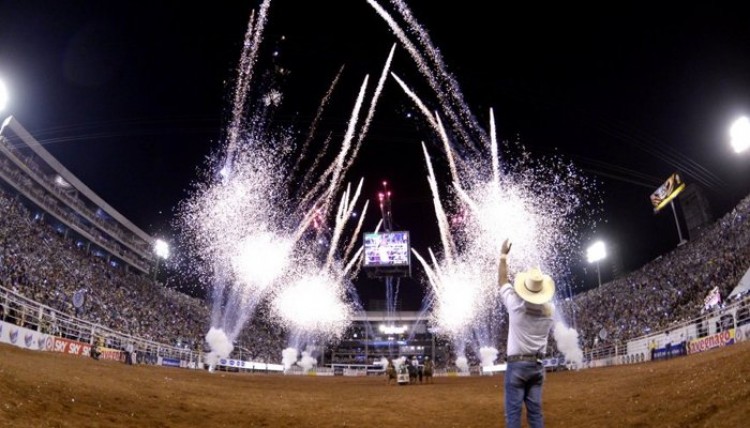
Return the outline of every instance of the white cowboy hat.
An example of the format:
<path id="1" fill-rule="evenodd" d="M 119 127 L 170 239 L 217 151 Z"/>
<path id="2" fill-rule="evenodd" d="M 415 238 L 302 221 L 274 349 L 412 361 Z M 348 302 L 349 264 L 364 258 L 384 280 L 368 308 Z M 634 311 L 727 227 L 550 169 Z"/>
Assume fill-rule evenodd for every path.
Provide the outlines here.
<path id="1" fill-rule="evenodd" d="M 515 278 L 514 285 L 514 289 L 519 296 L 524 300 L 533 304 L 543 304 L 551 300 L 555 292 L 555 287 L 554 282 L 550 276 L 542 273 L 540 269 L 536 268 L 532 268 L 527 271 L 518 273 Z"/>

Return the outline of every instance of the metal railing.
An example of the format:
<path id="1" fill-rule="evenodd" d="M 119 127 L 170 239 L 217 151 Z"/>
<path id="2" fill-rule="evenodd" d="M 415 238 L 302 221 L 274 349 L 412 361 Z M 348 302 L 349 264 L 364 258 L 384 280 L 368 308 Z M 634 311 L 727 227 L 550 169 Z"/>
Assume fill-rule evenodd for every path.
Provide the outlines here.
<path id="1" fill-rule="evenodd" d="M 201 353 L 188 349 L 181 348 L 130 335 L 102 325 L 93 323 L 62 312 L 38 302 L 12 290 L 0 286 L 0 320 L 39 332 L 92 345 L 96 337 L 102 337 L 106 347 L 114 349 L 124 350 L 127 343 L 132 341 L 139 353 L 155 357 L 172 358 L 184 361 L 196 362 L 201 360 Z"/>

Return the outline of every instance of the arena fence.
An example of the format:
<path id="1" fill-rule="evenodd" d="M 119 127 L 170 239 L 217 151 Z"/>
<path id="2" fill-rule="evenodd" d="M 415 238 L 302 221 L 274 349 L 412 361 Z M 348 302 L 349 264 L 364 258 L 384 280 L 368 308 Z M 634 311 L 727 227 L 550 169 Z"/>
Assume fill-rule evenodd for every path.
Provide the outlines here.
<path id="1" fill-rule="evenodd" d="M 134 345 L 137 362 L 144 363 L 197 368 L 201 359 L 200 353 L 134 336 L 69 315 L 37 302 L 11 290 L 0 286 L 0 341 L 29 349 L 51 351 L 88 356 L 91 348 L 97 340 L 101 340 L 102 358 L 113 359 L 123 358 L 123 352 L 131 341 Z"/>
<path id="2" fill-rule="evenodd" d="M 584 368 L 637 363 L 648 361 L 666 359 L 696 353 L 750 339 L 750 296 L 746 296 L 727 305 L 707 312 L 698 317 L 682 322 L 675 323 L 668 328 L 639 337 L 621 345 L 612 345 L 594 349 L 584 353 Z"/>
<path id="3" fill-rule="evenodd" d="M 37 302 L 0 285 L 0 342 L 7 343 L 27 349 L 58 352 L 88 356 L 96 340 L 103 340 L 101 358 L 120 360 L 128 343 L 132 342 L 136 351 L 137 362 L 187 368 L 203 368 L 202 353 L 137 337 L 69 315 Z M 581 368 L 567 360 L 565 368 L 576 369 L 640 363 L 692 354 L 750 339 L 750 295 L 744 298 L 685 322 L 676 323 L 669 328 L 631 340 L 624 344 L 601 347 L 585 352 Z M 317 376 L 344 375 L 354 376 L 367 375 L 367 367 L 326 368 L 318 367 L 307 370 L 294 366 L 285 372 L 289 374 Z M 281 365 L 227 359 L 221 361 L 218 368 L 224 370 L 263 372 L 277 372 L 284 371 Z M 467 376 L 483 374 L 481 368 L 472 366 L 467 373 L 453 368 L 434 371 L 436 376 Z"/>

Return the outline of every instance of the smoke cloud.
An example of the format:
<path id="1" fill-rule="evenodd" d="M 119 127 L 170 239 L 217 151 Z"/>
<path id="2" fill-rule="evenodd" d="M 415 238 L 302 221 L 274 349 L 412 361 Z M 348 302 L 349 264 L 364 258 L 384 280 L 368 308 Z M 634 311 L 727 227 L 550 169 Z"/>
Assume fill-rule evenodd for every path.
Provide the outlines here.
<path id="1" fill-rule="evenodd" d="M 499 352 L 495 347 L 489 347 L 485 346 L 480 348 L 481 366 L 486 367 L 493 366 Z"/>
<path id="2" fill-rule="evenodd" d="M 298 349 L 290 347 L 282 350 L 282 362 L 284 369 L 284 371 L 288 371 L 291 367 L 293 365 L 296 363 L 298 354 Z"/>
<path id="3" fill-rule="evenodd" d="M 467 358 L 465 356 L 461 356 L 456 359 L 456 365 L 460 372 L 467 372 L 469 371 L 469 367 Z"/>
<path id="4" fill-rule="evenodd" d="M 303 351 L 300 360 L 296 363 L 303 368 L 305 373 L 309 372 L 311 369 L 317 365 L 317 360 L 313 357 L 309 351 Z"/>
<path id="5" fill-rule="evenodd" d="M 234 346 L 227 336 L 223 329 L 219 328 L 211 327 L 205 338 L 211 350 L 206 356 L 205 360 L 209 365 L 209 370 L 212 370 L 220 358 L 228 358 L 234 348 Z"/>
<path id="6" fill-rule="evenodd" d="M 557 344 L 558 349 L 565 355 L 567 361 L 573 363 L 576 367 L 580 368 L 583 361 L 583 353 L 579 345 L 579 334 L 575 329 L 568 327 L 559 321 L 555 324 L 554 333 L 554 338 Z"/>

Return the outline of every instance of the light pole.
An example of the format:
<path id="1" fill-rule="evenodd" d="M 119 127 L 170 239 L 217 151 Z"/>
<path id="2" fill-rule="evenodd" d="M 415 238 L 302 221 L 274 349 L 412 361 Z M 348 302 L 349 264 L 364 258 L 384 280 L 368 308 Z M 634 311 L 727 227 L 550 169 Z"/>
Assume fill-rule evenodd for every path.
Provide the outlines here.
<path id="1" fill-rule="evenodd" d="M 750 120 L 746 117 L 743 116 L 736 120 L 732 125 L 730 129 L 731 144 L 737 154 L 747 150 L 750 146 Z"/>
<path id="2" fill-rule="evenodd" d="M 156 256 L 156 262 L 153 277 L 154 281 L 156 281 L 158 269 L 159 267 L 159 263 L 161 259 L 165 259 L 165 260 L 169 257 L 170 253 L 169 246 L 166 242 L 160 239 L 156 239 L 154 242 L 154 252 Z"/>
<path id="3" fill-rule="evenodd" d="M 600 288 L 601 285 L 601 279 L 599 262 L 606 258 L 606 249 L 604 244 L 602 241 L 598 241 L 588 247 L 587 252 L 587 259 L 590 264 L 596 262 L 598 279 L 598 284 Z"/>

